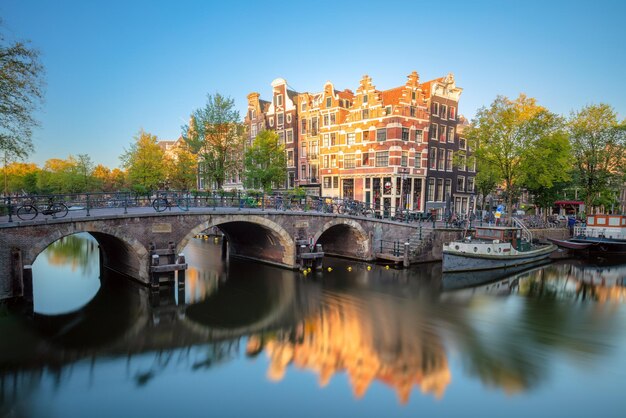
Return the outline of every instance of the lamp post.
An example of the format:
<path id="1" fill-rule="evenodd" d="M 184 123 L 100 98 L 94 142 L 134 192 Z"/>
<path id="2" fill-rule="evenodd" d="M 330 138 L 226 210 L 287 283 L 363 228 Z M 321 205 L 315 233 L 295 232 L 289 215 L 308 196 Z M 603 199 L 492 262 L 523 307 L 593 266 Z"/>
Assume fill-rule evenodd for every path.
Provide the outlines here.
<path id="1" fill-rule="evenodd" d="M 407 187 L 405 183 L 406 177 L 409 172 L 410 169 L 407 167 L 400 167 L 399 169 L 398 167 L 398 172 L 401 176 L 400 200 L 400 204 L 402 212 L 403 213 L 404 213 L 406 208 L 405 207 L 407 203 L 406 192 Z"/>

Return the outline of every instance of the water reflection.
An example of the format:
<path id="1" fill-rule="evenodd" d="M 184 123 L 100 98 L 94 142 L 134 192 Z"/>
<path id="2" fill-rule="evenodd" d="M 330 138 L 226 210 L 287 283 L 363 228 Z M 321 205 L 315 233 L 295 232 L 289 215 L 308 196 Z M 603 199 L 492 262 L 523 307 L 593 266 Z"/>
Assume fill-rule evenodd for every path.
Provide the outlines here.
<path id="1" fill-rule="evenodd" d="M 537 267 L 485 285 L 459 289 L 442 288 L 440 264 L 422 265 L 410 270 L 396 270 L 339 260 L 325 260 L 332 270 L 307 276 L 268 266 L 240 261 L 223 262 L 219 256 L 220 246 L 210 241 L 193 240 L 185 251 L 190 267 L 184 292 L 179 295 L 176 288 L 164 288 L 157 299 L 146 289 L 110 272 L 103 272 L 96 291 L 81 308 L 55 315 L 37 314 L 31 319 L 0 312 L 0 336 L 12 336 L 0 339 L 0 415 L 47 415 L 45 410 L 31 409 L 33 404 L 51 402 L 76 388 L 76 375 L 89 374 L 91 391 L 107 394 L 109 381 L 99 382 L 97 375 L 114 376 L 117 385 L 127 389 L 125 402 L 139 405 L 142 412 L 164 413 L 161 398 L 167 399 L 172 384 L 182 393 L 196 394 L 185 399 L 196 413 L 205 407 L 206 392 L 225 397 L 223 382 L 231 377 L 249 393 L 264 393 L 257 403 L 230 405 L 242 414 L 256 413 L 260 403 L 285 403 L 285 398 L 319 400 L 323 395 L 310 389 L 299 395 L 307 386 L 289 377 L 313 372 L 324 391 L 337 390 L 332 381 L 347 382 L 354 398 L 364 400 L 384 392 L 395 393 L 398 405 L 424 405 L 420 398 L 459 402 L 459 392 L 472 387 L 477 402 L 489 396 L 487 391 L 476 390 L 475 383 L 507 393 L 544 394 L 548 403 L 551 387 L 566 387 L 572 375 L 587 375 L 586 396 L 602 397 L 605 407 L 624 412 L 625 408 L 593 387 L 620 387 L 620 374 L 602 373 L 593 380 L 588 371 L 607 367 L 619 370 L 626 344 L 622 334 L 626 324 L 624 297 L 626 265 L 595 266 L 569 262 Z M 200 394 L 197 388 L 198 373 L 215 380 Z M 138 390 L 150 390 L 157 400 L 147 406 Z M 353 405 L 348 398 L 335 398 L 338 410 Z M 256 372 L 267 375 L 268 388 L 255 378 Z M 299 406 L 281 411 L 288 416 L 298 413 Z M 494 409 L 494 415 L 505 415 L 508 408 Z M 54 395 L 43 389 L 53 382 Z M 450 411 L 458 415 L 467 411 L 462 408 Z M 521 410 L 529 414 L 541 411 Z"/>

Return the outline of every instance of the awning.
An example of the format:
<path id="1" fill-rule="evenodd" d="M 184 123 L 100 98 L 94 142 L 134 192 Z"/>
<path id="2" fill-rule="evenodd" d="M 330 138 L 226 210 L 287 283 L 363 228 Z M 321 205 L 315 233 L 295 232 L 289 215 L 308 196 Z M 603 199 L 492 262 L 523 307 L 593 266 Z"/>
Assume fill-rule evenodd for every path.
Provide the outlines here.
<path id="1" fill-rule="evenodd" d="M 557 205 L 582 205 L 585 203 L 582 201 L 564 200 L 560 200 L 562 201 L 555 201 L 554 204 Z"/>

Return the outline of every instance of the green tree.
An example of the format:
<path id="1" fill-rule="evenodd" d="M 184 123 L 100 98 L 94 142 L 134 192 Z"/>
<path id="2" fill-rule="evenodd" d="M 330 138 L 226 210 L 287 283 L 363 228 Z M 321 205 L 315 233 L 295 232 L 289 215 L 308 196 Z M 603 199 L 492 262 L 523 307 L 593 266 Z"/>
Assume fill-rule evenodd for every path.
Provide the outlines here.
<path id="1" fill-rule="evenodd" d="M 506 197 L 507 209 L 510 213 L 516 194 L 535 174 L 540 173 L 540 177 L 533 180 L 544 187 L 549 186 L 567 173 L 567 148 L 555 145 L 545 156 L 551 160 L 544 160 L 536 157 L 543 154 L 543 147 L 554 142 L 563 145 L 557 139 L 562 128 L 561 118 L 536 104 L 536 100 L 522 94 L 515 101 L 502 96 L 497 97 L 489 108 L 481 107 L 465 134 L 476 158 L 478 171 L 484 170 L 493 175 L 497 183 L 503 185 Z M 539 167 L 546 164 L 552 169 L 547 171 Z"/>
<path id="2" fill-rule="evenodd" d="M 196 158 L 190 151 L 187 145 L 183 145 L 175 148 L 172 156 L 166 159 L 167 163 L 167 177 L 172 188 L 179 190 L 188 190 L 194 187 L 196 182 L 197 164 Z"/>
<path id="3" fill-rule="evenodd" d="M 244 132 L 243 126 L 240 121 L 239 113 L 235 108 L 234 100 L 216 93 L 215 95 L 207 95 L 207 102 L 204 108 L 197 109 L 192 113 L 189 124 L 182 127 L 182 134 L 183 138 L 189 146 L 192 153 L 197 155 L 200 171 L 205 179 L 215 184 L 220 190 L 226 178 L 240 172 L 243 168 Z"/>
<path id="4" fill-rule="evenodd" d="M 142 193 L 157 189 L 165 179 L 165 173 L 164 154 L 157 142 L 157 137 L 142 130 L 135 139 L 135 143 L 120 157 L 123 167 L 126 168 L 129 182 L 131 187 L 136 191 Z"/>
<path id="5" fill-rule="evenodd" d="M 260 131 L 253 143 L 245 152 L 245 177 L 249 187 L 261 188 L 266 191 L 271 190 L 272 184 L 281 184 L 285 181 L 287 173 L 286 166 L 286 157 L 284 147 L 279 144 L 279 137 L 274 131 Z"/>
<path id="6" fill-rule="evenodd" d="M 33 150 L 32 139 L 32 128 L 38 124 L 32 115 L 42 102 L 44 84 L 42 79 L 44 70 L 39 58 L 39 52 L 29 47 L 27 43 L 16 41 L 7 41 L 4 35 L 0 32 L 0 150 L 4 155 L 5 159 L 24 158 Z"/>
<path id="7" fill-rule="evenodd" d="M 617 115 L 613 108 L 607 104 L 585 106 L 582 110 L 572 113 L 568 121 L 568 129 L 574 157 L 574 177 L 576 182 L 582 189 L 587 214 L 592 213 L 594 207 L 601 205 L 606 199 L 602 197 L 613 194 L 613 189 L 623 182 L 626 134 L 626 122 L 618 122 Z"/>

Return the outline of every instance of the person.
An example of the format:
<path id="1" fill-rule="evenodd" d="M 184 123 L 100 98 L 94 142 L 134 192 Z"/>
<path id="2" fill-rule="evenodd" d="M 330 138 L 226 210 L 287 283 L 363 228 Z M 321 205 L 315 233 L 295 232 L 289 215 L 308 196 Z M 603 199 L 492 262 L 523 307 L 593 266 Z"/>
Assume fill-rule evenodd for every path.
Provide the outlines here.
<path id="1" fill-rule="evenodd" d="M 567 223 L 570 235 L 570 237 L 573 237 L 574 232 L 574 228 L 576 221 L 576 220 L 573 216 L 569 216 L 568 218 L 568 222 Z"/>

